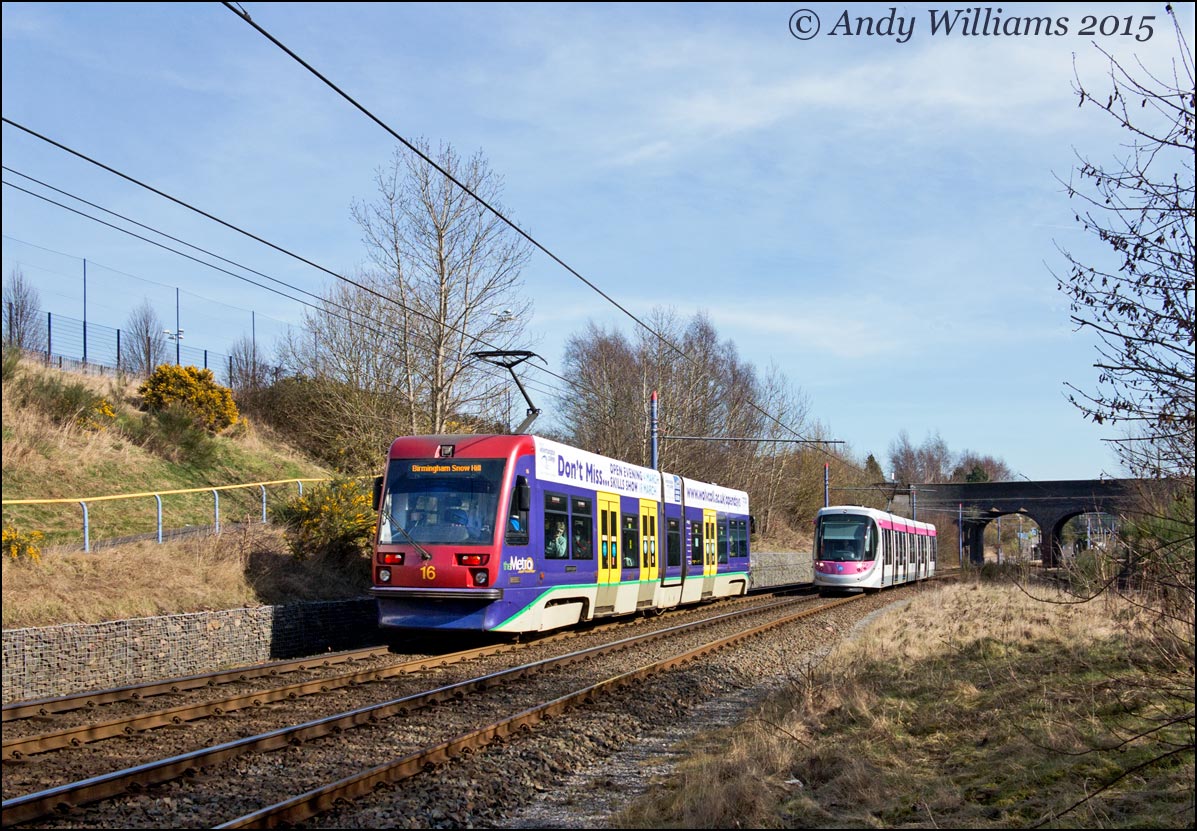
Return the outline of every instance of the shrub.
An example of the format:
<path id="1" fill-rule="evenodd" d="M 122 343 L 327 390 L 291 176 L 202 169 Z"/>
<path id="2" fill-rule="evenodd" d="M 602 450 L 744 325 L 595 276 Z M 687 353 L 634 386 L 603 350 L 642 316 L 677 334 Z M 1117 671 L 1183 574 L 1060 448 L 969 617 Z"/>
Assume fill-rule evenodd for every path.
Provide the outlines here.
<path id="1" fill-rule="evenodd" d="M 39 375 L 22 379 L 19 383 L 20 388 L 19 399 L 22 404 L 35 407 L 43 412 L 55 423 L 61 425 L 73 425 L 92 430 L 103 430 L 115 420 L 116 414 L 108 399 L 79 382 L 65 380 L 55 373 L 47 375 Z"/>
<path id="2" fill-rule="evenodd" d="M 3 351 L 2 374 L 2 381 L 8 382 L 14 379 L 21 359 L 21 349 L 11 346 L 4 346 Z"/>
<path id="3" fill-rule="evenodd" d="M 274 518 L 285 525 L 288 546 L 293 556 L 301 560 L 313 557 L 326 559 L 351 560 L 368 551 L 374 529 L 376 516 L 372 508 L 371 496 L 360 482 L 352 479 L 339 478 L 312 488 L 274 510 Z"/>
<path id="4" fill-rule="evenodd" d="M 138 389 L 143 406 L 153 412 L 160 412 L 175 404 L 182 405 L 192 411 L 204 428 L 213 433 L 217 433 L 235 423 L 239 415 L 230 389 L 216 383 L 212 371 L 191 366 L 181 366 L 162 364 L 154 372 Z"/>
<path id="5" fill-rule="evenodd" d="M 40 562 L 40 543 L 44 536 L 40 531 L 24 532 L 20 531 L 13 524 L 4 524 L 2 535 L 3 555 L 13 562 L 26 562 L 35 563 Z"/>

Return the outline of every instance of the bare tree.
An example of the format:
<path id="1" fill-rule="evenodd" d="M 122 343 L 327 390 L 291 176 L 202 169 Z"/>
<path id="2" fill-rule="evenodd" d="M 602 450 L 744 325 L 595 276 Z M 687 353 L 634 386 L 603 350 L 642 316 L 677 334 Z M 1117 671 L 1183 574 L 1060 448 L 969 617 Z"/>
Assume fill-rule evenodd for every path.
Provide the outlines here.
<path id="1" fill-rule="evenodd" d="M 325 293 L 320 309 L 306 314 L 301 333 L 288 337 L 279 351 L 288 370 L 307 378 L 329 380 L 364 393 L 341 402 L 345 408 L 364 406 L 365 410 L 345 415 L 364 427 L 368 422 L 379 436 L 405 432 L 416 434 L 464 430 L 478 419 L 506 419 L 504 391 L 510 380 L 470 356 L 473 351 L 530 347 L 521 340 L 532 304 L 520 296 L 521 271 L 530 254 L 527 243 L 462 189 L 416 157 L 396 152 L 389 166 L 375 172 L 376 198 L 352 205 L 352 215 L 361 228 L 370 266 L 354 283 L 338 283 Z M 488 203 L 499 208 L 503 184 L 479 153 L 465 160 L 443 145 L 435 155 L 438 163 Z M 431 155 L 427 142 L 419 142 L 422 151 Z"/>
<path id="2" fill-rule="evenodd" d="M 130 312 L 125 324 L 125 337 L 120 356 L 120 369 L 138 376 L 149 376 L 157 366 L 167 360 L 167 346 L 162 322 L 148 300 L 144 300 L 141 304 Z"/>
<path id="3" fill-rule="evenodd" d="M 1014 475 L 1008 465 L 1001 459 L 988 455 L 982 455 L 970 450 L 965 450 L 958 457 L 952 472 L 951 481 L 957 482 L 1008 481 L 1012 479 Z"/>
<path id="4" fill-rule="evenodd" d="M 1113 118 L 1130 137 L 1122 156 L 1107 162 L 1083 158 L 1066 190 L 1079 204 L 1076 221 L 1108 248 L 1106 260 L 1085 258 L 1063 249 L 1069 273 L 1056 281 L 1070 301 L 1072 322 L 1097 338 L 1096 386 L 1087 390 L 1070 383 L 1072 401 L 1091 421 L 1121 425 L 1126 435 L 1114 443 L 1122 464 L 1132 475 L 1165 478 L 1144 486 L 1139 509 L 1121 518 L 1121 545 L 1079 557 L 1072 584 L 1081 602 L 1112 593 L 1121 594 L 1147 614 L 1128 625 L 1124 636 L 1134 644 L 1134 680 L 1110 679 L 1124 689 L 1123 702 L 1150 702 L 1101 719 L 1107 734 L 1091 740 L 1110 770 L 1063 812 L 1072 811 L 1099 793 L 1153 765 L 1170 766 L 1178 759 L 1192 759 L 1194 746 L 1194 429 L 1194 225 L 1195 221 L 1194 124 L 1196 91 L 1192 50 L 1171 6 L 1166 7 L 1173 20 L 1177 50 L 1168 73 L 1153 73 L 1141 64 L 1131 68 L 1098 47 L 1108 60 L 1109 92 L 1095 93 L 1077 77 L 1075 89 L 1082 107 L 1092 107 Z M 1149 759 L 1126 768 L 1117 752 L 1132 743 L 1148 748 Z"/>
<path id="5" fill-rule="evenodd" d="M 921 445 L 914 447 L 906 431 L 902 430 L 889 448 L 889 459 L 894 481 L 904 484 L 936 483 L 949 481 L 952 468 L 952 456 L 945 442 L 937 432 L 927 437 Z"/>
<path id="6" fill-rule="evenodd" d="M 27 280 L 18 266 L 14 266 L 3 286 L 4 319 L 4 346 L 30 351 L 44 351 L 46 347 L 46 331 L 40 308 L 40 298 L 38 292 Z"/>
<path id="7" fill-rule="evenodd" d="M 1068 263 L 1068 276 L 1058 277 L 1058 288 L 1069 297 L 1073 323 L 1098 337 L 1097 387 L 1088 392 L 1070 383 L 1072 401 L 1091 421 L 1123 425 L 1128 435 L 1115 446 L 1126 469 L 1138 474 L 1194 476 L 1194 145 L 1194 68 L 1192 51 L 1179 24 L 1174 20 L 1178 51 L 1169 75 L 1158 78 L 1141 66 L 1133 73 L 1108 53 L 1110 93 L 1092 93 L 1077 77 L 1076 90 L 1082 106 L 1095 107 L 1116 120 L 1131 136 L 1125 157 L 1107 163 L 1081 157 L 1075 180 L 1067 182 L 1069 197 L 1081 202 L 1075 217 L 1083 228 L 1110 248 L 1109 262 L 1083 260 L 1062 248 Z"/>
<path id="8" fill-rule="evenodd" d="M 272 382 L 276 373 L 272 367 L 264 361 L 256 341 L 248 336 L 244 336 L 232 345 L 230 352 L 230 373 L 229 386 L 239 395 L 255 392 Z"/>
<path id="9" fill-rule="evenodd" d="M 783 440 L 796 438 L 794 431 L 813 432 L 806 424 L 809 405 L 802 393 L 774 366 L 761 378 L 753 366 L 741 360 L 733 343 L 721 340 L 708 318 L 700 314 L 683 323 L 673 311 L 657 308 L 647 315 L 648 328 L 630 339 L 617 330 L 608 331 L 593 324 L 566 343 L 564 372 L 579 383 L 558 401 L 558 413 L 566 440 L 596 452 L 648 466 L 650 462 L 650 403 L 652 391 L 659 393 L 660 467 L 671 472 L 748 491 L 759 531 L 773 535 L 804 527 L 822 501 L 822 459 Z M 723 441 L 719 439 L 764 439 L 759 442 Z M 821 438 L 821 429 L 815 427 L 813 439 Z"/>

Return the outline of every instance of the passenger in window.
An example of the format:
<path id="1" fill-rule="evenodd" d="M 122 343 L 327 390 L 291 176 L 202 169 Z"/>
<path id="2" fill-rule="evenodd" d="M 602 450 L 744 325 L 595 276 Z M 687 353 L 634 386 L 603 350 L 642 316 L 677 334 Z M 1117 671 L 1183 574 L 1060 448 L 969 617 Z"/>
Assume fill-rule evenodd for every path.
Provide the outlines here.
<path id="1" fill-rule="evenodd" d="M 591 540 L 590 523 L 589 517 L 575 517 L 573 521 L 573 531 L 572 535 L 573 555 L 574 559 L 592 559 L 592 554 L 590 544 Z"/>
<path id="2" fill-rule="evenodd" d="M 550 535 L 547 535 L 546 548 L 546 557 L 553 559 L 564 559 L 567 555 L 567 549 L 568 543 L 565 532 L 565 526 L 563 521 L 557 521 L 553 523 Z"/>

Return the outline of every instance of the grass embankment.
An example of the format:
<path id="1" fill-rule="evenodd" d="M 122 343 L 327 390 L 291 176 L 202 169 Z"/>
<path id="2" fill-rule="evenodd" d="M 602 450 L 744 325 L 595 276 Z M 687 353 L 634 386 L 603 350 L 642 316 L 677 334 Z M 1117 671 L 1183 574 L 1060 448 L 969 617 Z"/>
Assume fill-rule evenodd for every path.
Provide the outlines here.
<path id="1" fill-rule="evenodd" d="M 363 557 L 353 561 L 312 559 L 298 561 L 289 554 L 280 529 L 274 526 L 246 525 L 224 530 L 220 536 L 202 535 L 164 543 L 140 542 L 88 553 L 50 550 L 43 553 L 39 563 L 3 561 L 3 625 L 5 629 L 103 621 L 146 616 L 248 607 L 312 600 L 336 600 L 363 596 L 370 585 L 369 560 Z"/>
<path id="2" fill-rule="evenodd" d="M 1193 687 L 1192 632 L 1171 631 L 1131 603 L 1108 598 L 1079 605 L 1042 589 L 1034 600 L 1012 583 L 965 583 L 922 591 L 909 603 L 884 615 L 783 694 L 774 697 L 742 726 L 702 737 L 676 774 L 614 820 L 614 827 L 1079 827 L 1192 827 L 1194 822 Z"/>
<path id="3" fill-rule="evenodd" d="M 41 531 L 41 561 L 3 563 L 3 624 L 5 628 L 85 622 L 310 599 L 333 599 L 358 595 L 369 585 L 365 561 L 360 569 L 313 561 L 298 563 L 289 554 L 280 532 L 273 528 L 236 529 L 234 522 L 261 520 L 261 492 L 257 489 L 220 492 L 222 535 L 188 538 L 159 545 L 152 541 L 82 552 L 82 513 L 78 504 L 3 507 L 3 521 L 23 532 Z M 27 360 L 12 363 L 6 355 L 3 382 L 3 493 L 5 499 L 75 498 L 289 479 L 329 477 L 329 472 L 246 422 L 218 436 L 208 436 L 182 420 L 145 413 L 137 408 L 136 382 L 52 371 Z M 114 538 L 155 533 L 157 504 L 151 496 L 134 500 L 89 503 L 90 536 L 94 546 Z M 163 497 L 163 523 L 166 529 L 213 524 L 213 496 L 209 493 Z M 295 484 L 268 487 L 268 507 L 275 507 L 299 489 Z M 101 398 L 110 410 L 96 407 Z"/>
<path id="4" fill-rule="evenodd" d="M 207 487 L 266 481 L 329 476 L 327 471 L 244 421 L 220 436 L 210 436 L 190 422 L 169 412 L 157 416 L 138 410 L 137 381 L 63 373 L 23 360 L 13 365 L 6 354 L 3 387 L 3 491 L 5 499 L 88 498 L 107 495 Z M 157 506 L 152 496 L 134 500 L 88 503 L 90 535 L 95 540 L 155 532 Z M 82 511 L 77 502 L 57 505 L 5 506 L 4 521 L 26 530 L 43 531 L 46 544 L 82 544 Z M 211 492 L 163 497 L 163 523 L 167 529 L 214 523 L 214 500 Z M 221 521 L 261 516 L 261 492 L 253 489 L 220 492 Z M 297 491 L 297 485 L 271 486 L 268 501 Z"/>

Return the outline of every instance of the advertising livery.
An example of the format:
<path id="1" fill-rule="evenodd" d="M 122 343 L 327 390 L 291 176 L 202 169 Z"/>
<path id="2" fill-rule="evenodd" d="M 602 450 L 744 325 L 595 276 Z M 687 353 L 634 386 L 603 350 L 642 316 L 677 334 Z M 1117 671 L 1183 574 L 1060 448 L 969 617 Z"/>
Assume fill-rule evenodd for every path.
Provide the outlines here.
<path id="1" fill-rule="evenodd" d="M 747 493 L 635 465 L 538 437 L 523 435 L 447 435 L 398 438 L 390 447 L 385 474 L 375 483 L 379 521 L 374 552 L 372 593 L 378 600 L 380 626 L 394 628 L 453 629 L 523 632 L 553 629 L 604 616 L 629 614 L 747 593 L 749 565 L 749 509 Z"/>

